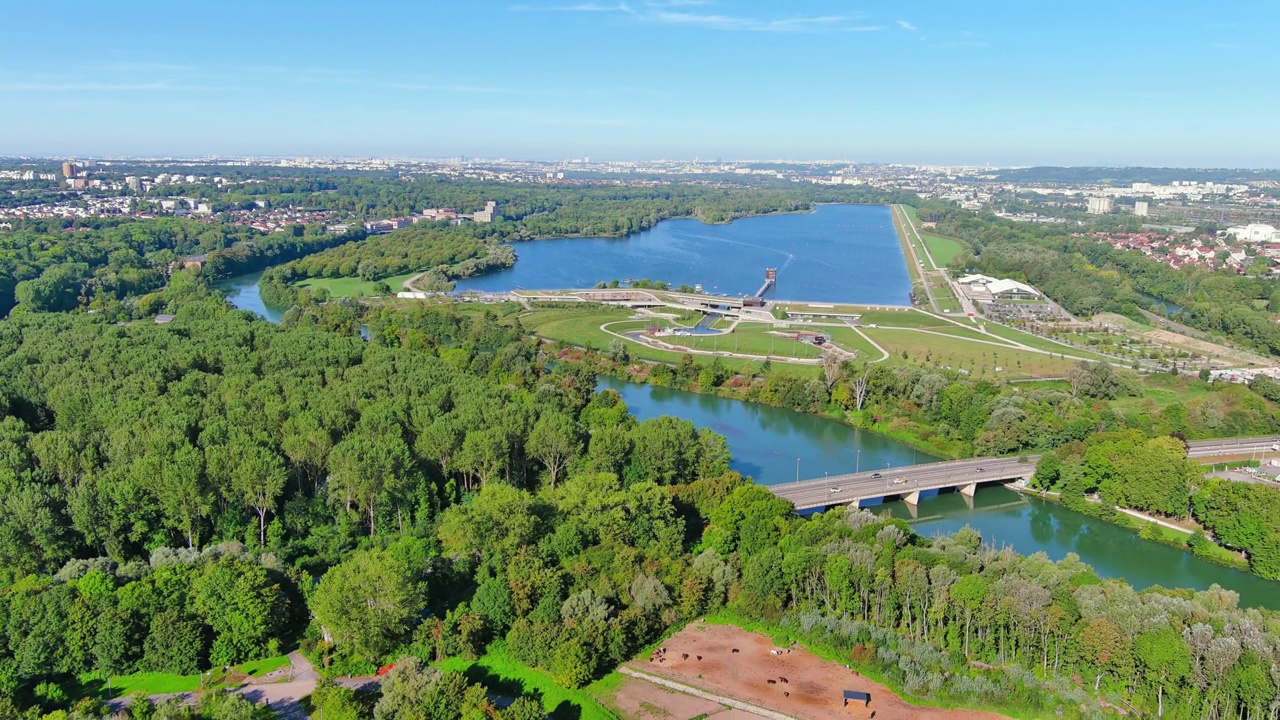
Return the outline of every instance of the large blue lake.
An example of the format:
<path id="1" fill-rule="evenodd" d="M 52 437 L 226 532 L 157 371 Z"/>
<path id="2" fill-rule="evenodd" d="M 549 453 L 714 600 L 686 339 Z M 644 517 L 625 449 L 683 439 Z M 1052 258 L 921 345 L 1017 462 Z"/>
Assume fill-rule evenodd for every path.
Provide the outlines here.
<path id="1" fill-rule="evenodd" d="M 514 268 L 458 282 L 459 289 L 497 292 L 518 289 L 589 288 L 602 281 L 648 278 L 673 284 L 702 285 L 705 292 L 733 295 L 755 294 L 763 282 L 766 268 L 778 268 L 777 286 L 770 296 L 791 300 L 890 305 L 909 305 L 911 286 L 904 255 L 888 207 L 865 205 L 826 205 L 807 212 L 740 219 L 728 224 L 712 225 L 689 219 L 663 221 L 650 230 L 619 239 L 597 238 L 561 239 L 515 243 L 518 260 Z"/>

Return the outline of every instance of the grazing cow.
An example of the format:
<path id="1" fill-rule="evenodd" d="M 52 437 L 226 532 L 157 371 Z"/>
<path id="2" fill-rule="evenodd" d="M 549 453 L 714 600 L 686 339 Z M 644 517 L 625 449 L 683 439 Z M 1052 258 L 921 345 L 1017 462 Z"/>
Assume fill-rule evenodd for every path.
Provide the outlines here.
<path id="1" fill-rule="evenodd" d="M 781 677 L 780 675 L 780 681 L 784 684 L 789 684 L 789 680 L 785 677 Z"/>
<path id="2" fill-rule="evenodd" d="M 699 661 L 703 660 L 701 655 L 697 655 L 696 658 Z"/>
<path id="3" fill-rule="evenodd" d="M 789 697 L 789 691 L 784 691 L 784 697 Z"/>
<path id="4" fill-rule="evenodd" d="M 736 654 L 739 653 L 739 649 L 737 648 L 732 648 L 731 652 L 732 654 Z"/>
<path id="5" fill-rule="evenodd" d="M 687 653 L 682 653 L 682 660 L 687 660 L 689 656 L 689 654 Z"/>
<path id="6" fill-rule="evenodd" d="M 772 679 L 768 679 L 766 680 L 767 684 L 772 685 L 776 684 L 776 681 Z"/>
<path id="7" fill-rule="evenodd" d="M 659 662 L 661 663 L 665 663 L 665 658 L 663 657 L 664 658 L 659 658 Z"/>

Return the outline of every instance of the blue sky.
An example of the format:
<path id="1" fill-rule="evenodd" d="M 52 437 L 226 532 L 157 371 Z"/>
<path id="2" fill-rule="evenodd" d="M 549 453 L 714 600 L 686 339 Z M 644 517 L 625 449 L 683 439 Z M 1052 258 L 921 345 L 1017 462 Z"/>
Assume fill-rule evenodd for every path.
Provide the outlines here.
<path id="1" fill-rule="evenodd" d="M 200 156 L 214 154 L 555 158 L 847 158 L 854 161 L 965 164 L 1118 164 L 1280 167 L 1280 96 L 1276 92 L 1276 28 L 1280 26 L 1280 3 L 1261 1 L 1058 0 L 897 2 L 697 0 L 350 1 L 192 0 L 181 2 L 45 0 L 13 4 L 4 11 L 7 32 L 0 46 L 0 154 Z"/>

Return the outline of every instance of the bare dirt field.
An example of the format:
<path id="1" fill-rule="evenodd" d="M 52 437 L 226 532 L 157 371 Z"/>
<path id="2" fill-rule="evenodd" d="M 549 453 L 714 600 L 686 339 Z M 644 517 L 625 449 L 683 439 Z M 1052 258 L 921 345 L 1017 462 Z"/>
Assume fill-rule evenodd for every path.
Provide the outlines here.
<path id="1" fill-rule="evenodd" d="M 991 713 L 912 706 L 883 686 L 837 664 L 824 661 L 799 647 L 777 648 L 767 636 L 748 632 L 734 626 L 693 623 L 666 641 L 665 661 L 638 659 L 628 663 L 634 668 L 721 696 L 737 699 L 799 718 L 822 720 L 833 718 L 851 718 L 883 720 L 1001 720 L 1004 716 Z M 847 689 L 871 693 L 869 705 L 852 702 L 845 708 L 841 692 Z"/>
<path id="2" fill-rule="evenodd" d="M 718 713 L 726 709 L 720 704 L 674 691 L 648 681 L 629 676 L 610 700 L 608 704 L 629 720 L 685 720 L 704 715 L 713 716 L 720 720 L 730 717 Z"/>

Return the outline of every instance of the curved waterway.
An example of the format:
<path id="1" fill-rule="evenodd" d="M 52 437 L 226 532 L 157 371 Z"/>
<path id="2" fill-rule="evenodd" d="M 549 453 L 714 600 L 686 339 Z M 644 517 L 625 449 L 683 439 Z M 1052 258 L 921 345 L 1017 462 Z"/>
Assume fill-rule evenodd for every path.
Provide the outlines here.
<path id="1" fill-rule="evenodd" d="M 1156 585 L 1205 589 L 1214 583 L 1239 593 L 1241 605 L 1280 608 L 1280 583 L 1195 558 L 1190 553 L 1139 538 L 1135 533 L 1002 487 L 983 487 L 969 503 L 957 492 L 924 499 L 915 511 L 902 502 L 888 502 L 882 507 L 907 520 L 920 535 L 950 534 L 969 524 L 990 544 L 1028 554 L 1042 551 L 1056 561 L 1074 552 L 1102 576 L 1122 578 L 1139 589 Z M 860 457 L 861 470 L 911 464 L 933 460 L 900 443 L 831 420 L 784 409 L 670 389 L 628 383 L 611 378 L 601 378 L 601 386 L 617 390 L 639 420 L 664 415 L 680 417 L 725 435 L 733 457 L 732 468 L 764 485 L 795 481 L 798 458 L 801 479 L 852 472 Z"/>
<path id="2" fill-rule="evenodd" d="M 518 289 L 555 289 L 588 288 L 602 281 L 636 279 L 663 280 L 673 285 L 701 285 L 704 292 L 734 296 L 755 294 L 762 286 L 767 268 L 777 268 L 777 285 L 766 295 L 790 300 L 883 305 L 909 305 L 911 288 L 904 254 L 888 207 L 872 205 L 825 205 L 808 212 L 742 218 L 726 224 L 709 225 L 693 219 L 668 220 L 626 238 L 578 238 L 514 243 L 518 260 L 513 268 L 459 281 L 457 289 L 502 292 Z"/>
<path id="3" fill-rule="evenodd" d="M 226 279 L 215 283 L 216 287 L 226 294 L 227 299 L 234 307 L 251 311 L 273 323 L 279 323 L 287 309 L 269 305 L 265 303 L 260 295 L 258 283 L 263 271 L 259 271 Z"/>
<path id="4" fill-rule="evenodd" d="M 911 523 L 921 535 L 949 533 L 969 524 L 995 547 L 1009 546 L 1023 555 L 1042 551 L 1055 560 L 1074 552 L 1104 577 L 1122 577 L 1139 589 L 1151 586 L 1206 588 L 1215 583 L 1239 593 L 1244 606 L 1280 607 L 1280 583 L 1207 562 L 1182 551 L 1138 538 L 1136 534 L 1070 511 L 1053 504 L 997 487 L 980 489 L 970 506 L 962 496 L 953 493 L 923 500 L 913 516 L 910 507 L 897 501 L 883 506 Z M 803 478 L 927 462 L 933 459 L 903 444 L 827 419 L 763 405 L 601 378 L 601 386 L 619 390 L 632 412 L 641 419 L 671 414 L 720 433 L 728 439 L 734 469 L 765 485 Z M 232 304 L 278 323 L 285 310 L 264 304 L 257 288 L 258 272 L 219 282 Z"/>

